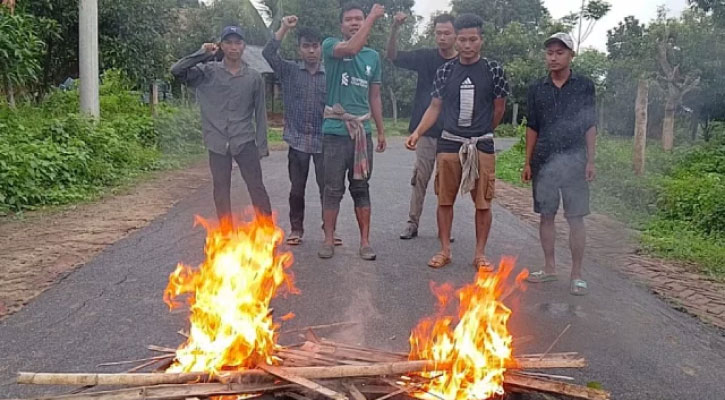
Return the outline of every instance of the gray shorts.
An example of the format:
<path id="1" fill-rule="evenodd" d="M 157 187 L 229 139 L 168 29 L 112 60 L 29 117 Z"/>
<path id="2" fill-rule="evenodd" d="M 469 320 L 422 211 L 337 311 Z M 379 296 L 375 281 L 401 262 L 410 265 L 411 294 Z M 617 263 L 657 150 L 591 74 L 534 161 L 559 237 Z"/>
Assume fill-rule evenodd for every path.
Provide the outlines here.
<path id="1" fill-rule="evenodd" d="M 545 216 L 552 216 L 557 214 L 560 205 L 563 201 L 564 214 L 566 218 L 584 217 L 590 213 L 590 194 L 589 185 L 586 179 L 586 159 L 578 155 L 563 154 L 554 157 L 542 166 L 533 169 L 533 178 L 532 182 L 534 203 L 534 211 Z"/>
<path id="2" fill-rule="evenodd" d="M 370 200 L 368 180 L 373 171 L 373 144 L 371 136 L 367 134 L 367 145 L 369 168 L 369 174 L 368 179 L 362 180 L 353 179 L 354 149 L 354 141 L 347 135 L 324 135 L 323 139 L 324 175 L 324 185 L 323 206 L 324 210 L 338 210 L 345 191 L 345 176 L 350 184 L 348 188 L 356 208 L 370 207 Z"/>

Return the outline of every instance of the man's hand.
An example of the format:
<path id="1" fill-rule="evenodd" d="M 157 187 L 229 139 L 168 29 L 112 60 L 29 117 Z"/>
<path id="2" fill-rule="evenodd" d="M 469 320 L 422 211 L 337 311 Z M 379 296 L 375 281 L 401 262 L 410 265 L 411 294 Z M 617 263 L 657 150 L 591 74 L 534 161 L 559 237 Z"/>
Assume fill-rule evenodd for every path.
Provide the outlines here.
<path id="1" fill-rule="evenodd" d="M 585 175 L 586 173 L 586 181 L 590 182 L 595 180 L 596 176 L 596 168 L 594 162 L 587 162 Z"/>
<path id="2" fill-rule="evenodd" d="M 521 178 L 524 183 L 528 183 L 531 181 L 532 177 L 532 172 L 530 164 L 526 163 L 522 172 Z"/>
<path id="3" fill-rule="evenodd" d="M 394 15 L 393 20 L 393 27 L 399 27 L 404 24 L 408 16 L 408 15 L 403 12 L 398 12 Z"/>
<path id="4" fill-rule="evenodd" d="M 385 7 L 382 5 L 375 3 L 377 4 L 374 4 L 367 18 L 371 18 L 374 22 L 375 21 L 383 17 L 385 12 Z"/>
<path id="5" fill-rule="evenodd" d="M 286 28 L 287 30 L 292 29 L 296 27 L 298 22 L 298 17 L 293 15 L 294 16 L 286 16 L 282 18 L 282 26 Z"/>
<path id="6" fill-rule="evenodd" d="M 202 49 L 208 54 L 212 54 L 217 52 L 219 48 L 219 46 L 215 43 L 205 43 L 202 45 Z"/>
<path id="7" fill-rule="evenodd" d="M 376 152 L 381 153 L 385 151 L 387 147 L 387 145 L 386 138 L 384 134 L 378 134 L 377 139 L 377 143 Z"/>
<path id="8" fill-rule="evenodd" d="M 417 144 L 418 140 L 419 142 L 420 135 L 415 131 L 406 139 L 405 146 L 408 150 L 412 150 L 412 151 L 416 150 Z"/>

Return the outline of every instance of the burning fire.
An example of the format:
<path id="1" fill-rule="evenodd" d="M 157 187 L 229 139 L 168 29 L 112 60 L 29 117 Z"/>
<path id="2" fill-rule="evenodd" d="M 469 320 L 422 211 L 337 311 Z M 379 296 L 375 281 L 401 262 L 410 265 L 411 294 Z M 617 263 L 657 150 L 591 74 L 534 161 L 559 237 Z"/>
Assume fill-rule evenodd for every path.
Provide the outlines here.
<path id="1" fill-rule="evenodd" d="M 269 305 L 278 288 L 284 283 L 289 293 L 298 293 L 290 272 L 284 271 L 292 265 L 292 254 L 288 252 L 279 253 L 276 248 L 283 242 L 283 231 L 275 225 L 271 217 L 258 216 L 250 222 L 241 224 L 234 229 L 229 226 L 213 227 L 209 222 L 197 217 L 196 222 L 204 226 L 207 231 L 205 250 L 206 260 L 196 269 L 180 264 L 170 276 L 169 283 L 164 293 L 164 301 L 173 309 L 181 305 L 175 300 L 179 295 L 188 294 L 187 302 L 190 310 L 190 329 L 188 341 L 176 351 L 176 362 L 166 371 L 171 372 L 200 372 L 217 373 L 223 370 L 236 370 L 253 367 L 261 363 L 273 364 L 273 352 L 277 347 L 277 326 L 273 322 Z"/>
<path id="2" fill-rule="evenodd" d="M 425 372 L 424 377 L 431 379 L 423 387 L 418 397 L 430 400 L 430 395 L 447 400 L 487 399 L 504 393 L 503 387 L 505 367 L 513 362 L 512 351 L 512 337 L 507 328 L 507 322 L 512 312 L 500 301 L 506 280 L 514 268 L 514 258 L 502 258 L 497 274 L 492 274 L 479 270 L 474 282 L 454 292 L 459 301 L 458 318 L 444 314 L 454 294 L 453 286 L 446 284 L 438 286 L 431 282 L 431 288 L 438 299 L 438 311 L 436 317 L 423 319 L 411 333 L 410 341 L 411 347 L 410 358 L 414 360 L 432 360 L 442 371 Z M 516 279 L 517 287 L 528 274 L 525 270 Z"/>

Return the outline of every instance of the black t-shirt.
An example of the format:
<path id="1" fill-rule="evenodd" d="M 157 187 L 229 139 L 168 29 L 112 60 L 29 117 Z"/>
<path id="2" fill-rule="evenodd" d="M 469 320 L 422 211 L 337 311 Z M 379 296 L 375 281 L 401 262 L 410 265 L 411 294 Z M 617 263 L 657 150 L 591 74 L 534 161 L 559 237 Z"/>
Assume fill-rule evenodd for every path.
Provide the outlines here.
<path id="1" fill-rule="evenodd" d="M 450 133 L 462 137 L 479 137 L 493 132 L 494 99 L 505 98 L 510 92 L 509 85 L 502 67 L 498 62 L 481 58 L 478 62 L 468 65 L 461 64 L 459 59 L 449 61 L 437 70 L 432 96 L 442 100 L 443 129 Z M 451 153 L 459 151 L 461 144 L 440 138 L 438 142 L 438 152 Z M 480 151 L 493 154 L 494 148 L 492 139 L 478 142 L 477 147 Z"/>
<path id="2" fill-rule="evenodd" d="M 398 67 L 418 72 L 417 73 L 417 83 L 412 113 L 409 126 L 409 132 L 413 132 L 417 127 L 430 103 L 432 90 L 436 72 L 438 68 L 449 60 L 442 57 L 436 48 L 427 48 L 410 51 L 399 51 L 393 64 Z M 425 133 L 425 136 L 436 137 L 440 137 L 442 129 L 442 121 L 440 117 L 435 126 Z"/>
<path id="3" fill-rule="evenodd" d="M 548 161 L 553 155 L 567 153 L 586 153 L 586 132 L 597 123 L 595 91 L 594 83 L 588 78 L 572 73 L 568 81 L 559 89 L 548 76 L 537 80 L 529 86 L 527 99 L 528 119 L 527 126 L 538 133 L 536 144 L 531 162 L 532 168 L 540 167 Z"/>

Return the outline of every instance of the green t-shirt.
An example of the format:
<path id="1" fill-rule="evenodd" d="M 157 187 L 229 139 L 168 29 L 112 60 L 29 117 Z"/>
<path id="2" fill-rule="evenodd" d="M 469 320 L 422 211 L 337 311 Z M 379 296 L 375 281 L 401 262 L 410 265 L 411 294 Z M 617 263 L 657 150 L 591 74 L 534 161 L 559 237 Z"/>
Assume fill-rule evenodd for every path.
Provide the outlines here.
<path id="1" fill-rule="evenodd" d="M 326 38 L 322 45 L 327 87 L 327 105 L 332 106 L 338 103 L 349 113 L 355 115 L 363 115 L 370 112 L 369 99 L 369 85 L 382 83 L 381 70 L 382 69 L 379 54 L 375 50 L 365 47 L 354 57 L 341 59 L 333 57 L 334 47 L 342 40 L 335 38 Z M 347 129 L 343 121 L 329 119 L 325 119 L 322 128 L 323 134 L 338 135 L 349 135 Z M 369 120 L 364 123 L 367 132 L 371 133 L 371 125 Z"/>

